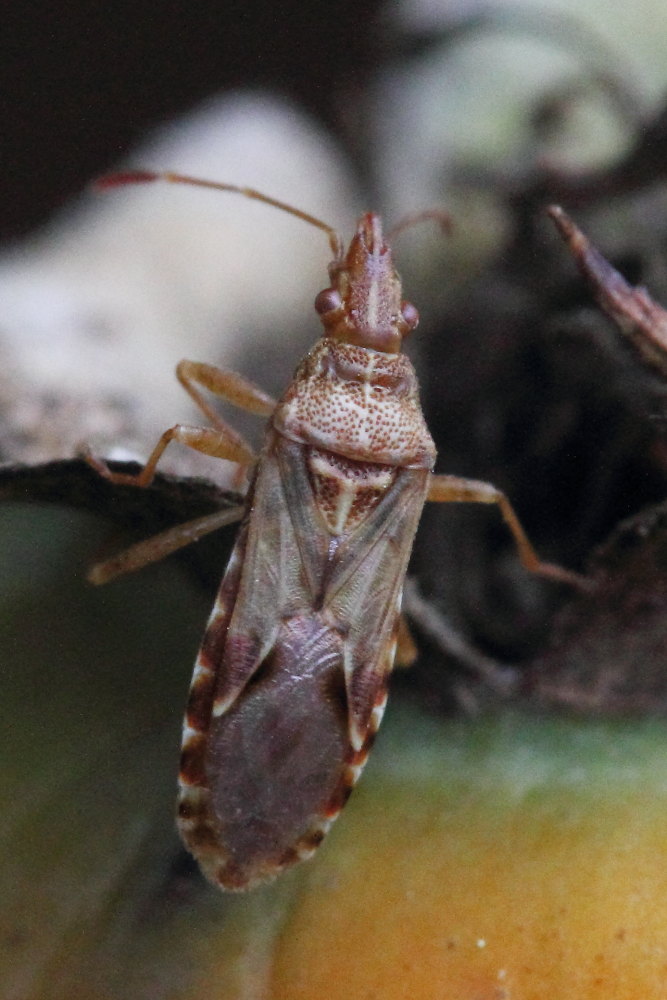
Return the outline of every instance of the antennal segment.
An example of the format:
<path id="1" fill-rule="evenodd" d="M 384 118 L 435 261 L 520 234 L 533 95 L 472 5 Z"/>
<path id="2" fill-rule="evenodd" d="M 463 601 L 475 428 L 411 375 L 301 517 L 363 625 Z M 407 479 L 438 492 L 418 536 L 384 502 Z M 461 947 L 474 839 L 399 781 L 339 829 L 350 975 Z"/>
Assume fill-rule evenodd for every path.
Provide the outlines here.
<path id="1" fill-rule="evenodd" d="M 400 233 L 409 228 L 427 221 L 434 221 L 439 225 L 443 232 L 450 234 L 453 228 L 453 224 L 450 214 L 444 210 L 435 208 L 408 214 L 402 218 L 391 228 L 387 234 L 387 240 L 392 241 Z"/>
<path id="2" fill-rule="evenodd" d="M 94 189 L 101 191 L 120 186 L 158 181 L 163 181 L 176 184 L 182 184 L 236 193 L 250 199 L 259 201 L 292 215 L 325 232 L 328 237 L 332 252 L 336 260 L 341 259 L 343 249 L 342 242 L 337 232 L 325 222 L 289 204 L 262 193 L 254 188 L 207 180 L 171 172 L 154 172 L 143 170 L 129 170 L 105 175 L 94 182 Z"/>

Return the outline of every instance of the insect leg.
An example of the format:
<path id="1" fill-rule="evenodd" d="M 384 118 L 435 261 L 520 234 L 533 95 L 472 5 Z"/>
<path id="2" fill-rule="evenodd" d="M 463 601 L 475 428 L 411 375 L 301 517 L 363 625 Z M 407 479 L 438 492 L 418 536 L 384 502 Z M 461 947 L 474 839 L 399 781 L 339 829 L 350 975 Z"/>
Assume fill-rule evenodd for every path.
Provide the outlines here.
<path id="1" fill-rule="evenodd" d="M 103 477 L 115 484 L 148 487 L 153 480 L 158 462 L 169 443 L 174 439 L 209 456 L 228 460 L 245 469 L 256 461 L 256 456 L 244 437 L 228 424 L 210 405 L 199 390 L 200 386 L 240 408 L 257 415 L 269 416 L 276 406 L 275 400 L 252 383 L 235 372 L 203 363 L 184 360 L 177 365 L 176 373 L 179 380 L 192 399 L 210 421 L 212 427 L 206 428 L 177 424 L 163 433 L 150 455 L 143 469 L 137 474 L 118 473 L 110 470 L 106 463 L 85 450 L 81 453 L 86 461 Z"/>
<path id="2" fill-rule="evenodd" d="M 542 561 L 535 551 L 506 495 L 494 486 L 486 482 L 447 475 L 432 475 L 427 499 L 436 502 L 467 502 L 496 504 L 513 536 L 521 563 L 528 571 L 558 582 L 563 582 L 584 590 L 589 590 L 589 583 L 585 577 L 552 563 Z"/>
<path id="3" fill-rule="evenodd" d="M 397 637 L 395 660 L 395 666 L 399 668 L 406 668 L 411 666 L 417 658 L 418 651 L 405 616 L 401 613 L 398 618 Z"/>
<path id="4" fill-rule="evenodd" d="M 141 471 L 136 474 L 115 472 L 110 469 L 104 460 L 98 458 L 85 448 L 81 453 L 86 462 L 102 477 L 117 485 L 133 485 L 139 487 L 147 487 L 152 483 L 158 462 L 169 443 L 175 440 L 207 455 L 233 462 L 244 468 L 254 464 L 257 456 L 241 436 L 220 421 L 221 425 L 213 429 L 180 424 L 174 425 L 162 434 Z"/>
<path id="5" fill-rule="evenodd" d="M 277 402 L 257 386 L 236 372 L 204 363 L 187 360 L 183 360 L 177 366 L 176 373 L 179 380 L 195 403 L 207 417 L 213 426 L 231 431 L 231 435 L 237 435 L 209 404 L 199 390 L 198 386 L 205 388 L 214 395 L 240 408 L 259 416 L 269 416 L 275 408 Z"/>
<path id="6" fill-rule="evenodd" d="M 241 518 L 243 511 L 243 506 L 234 506 L 173 527 L 157 535 L 150 537 L 91 567 L 87 577 L 93 584 L 102 584 L 120 575 L 137 570 L 162 558 L 224 525 Z M 111 470 L 105 462 L 84 450 L 81 455 L 99 475 L 113 483 L 146 487 L 152 482 L 158 461 L 170 441 L 177 440 L 203 453 L 239 463 L 239 469 L 244 469 L 256 460 L 255 455 L 244 442 L 228 441 L 224 430 L 176 425 L 163 433 L 142 470 L 137 474 L 118 473 Z"/>
<path id="7" fill-rule="evenodd" d="M 145 539 L 105 560 L 93 565 L 87 575 L 88 581 L 96 585 L 104 584 L 118 576 L 143 568 L 198 540 L 211 532 L 240 519 L 243 515 L 244 509 L 243 505 L 235 505 L 174 526 L 158 534 Z"/>
<path id="8" fill-rule="evenodd" d="M 228 460 L 238 465 L 240 473 L 256 462 L 256 455 L 243 437 L 224 421 L 207 402 L 197 387 L 202 387 L 239 407 L 259 415 L 269 415 L 275 407 L 275 401 L 260 389 L 236 373 L 205 364 L 182 360 L 176 369 L 179 380 L 191 397 L 214 426 L 205 428 L 178 424 L 163 433 L 138 474 L 113 472 L 104 461 L 85 450 L 81 453 L 91 467 L 102 477 L 115 484 L 147 487 L 152 483 L 159 460 L 169 443 L 174 440 L 210 456 Z M 164 532 L 142 541 L 105 561 L 95 564 L 89 572 L 89 580 L 96 584 L 104 583 L 119 575 L 133 571 L 160 559 L 224 525 L 241 518 L 243 510 L 240 506 L 222 510 L 171 528 Z"/>

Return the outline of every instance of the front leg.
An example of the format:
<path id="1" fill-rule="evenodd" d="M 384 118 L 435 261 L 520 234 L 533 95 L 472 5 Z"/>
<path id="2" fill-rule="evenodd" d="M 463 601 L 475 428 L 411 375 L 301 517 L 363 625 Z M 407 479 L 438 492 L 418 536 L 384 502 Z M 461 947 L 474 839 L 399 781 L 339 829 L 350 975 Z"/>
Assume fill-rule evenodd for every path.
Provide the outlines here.
<path id="1" fill-rule="evenodd" d="M 177 424 L 162 434 L 142 469 L 137 474 L 115 472 L 110 469 L 105 461 L 96 457 L 85 448 L 81 453 L 86 462 L 101 476 L 116 485 L 131 485 L 144 488 L 150 486 L 153 481 L 158 463 L 163 453 L 171 441 L 177 441 L 208 456 L 227 460 L 237 464 L 244 470 L 256 462 L 256 455 L 243 438 L 230 428 L 231 436 L 226 428 L 206 428 Z"/>
<path id="2" fill-rule="evenodd" d="M 275 407 L 275 401 L 260 389 L 236 373 L 209 365 L 190 361 L 181 361 L 177 367 L 177 377 L 191 397 L 209 419 L 213 427 L 199 427 L 181 424 L 175 425 L 163 433 L 140 471 L 134 475 L 112 471 L 105 461 L 84 450 L 81 455 L 99 475 L 115 485 L 129 485 L 146 488 L 152 483 L 161 456 L 171 442 L 176 441 L 209 456 L 237 463 L 240 476 L 258 459 L 249 443 L 211 408 L 200 391 L 201 387 L 235 405 L 258 415 L 269 416 Z M 219 511 L 169 529 L 93 566 L 88 579 L 95 584 L 104 583 L 122 574 L 134 571 L 159 559 L 240 518 L 244 509 L 238 506 Z"/>
<path id="3" fill-rule="evenodd" d="M 235 372 L 203 363 L 184 360 L 177 365 L 176 376 L 190 396 L 213 426 L 209 428 L 178 424 L 164 432 L 155 446 L 142 470 L 137 474 L 118 473 L 110 470 L 107 464 L 84 449 L 82 454 L 88 464 L 102 476 L 116 485 L 133 485 L 145 488 L 152 483 L 159 460 L 170 442 L 174 440 L 212 457 L 224 459 L 237 464 L 242 471 L 255 463 L 256 455 L 243 436 L 231 427 L 209 404 L 200 391 L 200 387 L 236 406 L 256 415 L 269 416 L 275 408 L 276 402 L 258 387 Z"/>
<path id="4" fill-rule="evenodd" d="M 177 366 L 176 375 L 182 386 L 215 428 L 230 430 L 228 426 L 206 400 L 202 394 L 199 387 L 206 389 L 213 395 L 237 407 L 255 415 L 269 417 L 276 407 L 276 401 L 257 386 L 236 372 L 208 364 L 183 359 Z"/>
<path id="5" fill-rule="evenodd" d="M 432 475 L 427 500 L 437 502 L 468 502 L 494 504 L 498 506 L 504 520 L 513 536 L 521 563 L 528 571 L 552 580 L 569 584 L 583 590 L 590 590 L 589 581 L 583 576 L 552 563 L 542 561 L 535 551 L 506 495 L 491 484 L 481 481 L 446 475 Z"/>

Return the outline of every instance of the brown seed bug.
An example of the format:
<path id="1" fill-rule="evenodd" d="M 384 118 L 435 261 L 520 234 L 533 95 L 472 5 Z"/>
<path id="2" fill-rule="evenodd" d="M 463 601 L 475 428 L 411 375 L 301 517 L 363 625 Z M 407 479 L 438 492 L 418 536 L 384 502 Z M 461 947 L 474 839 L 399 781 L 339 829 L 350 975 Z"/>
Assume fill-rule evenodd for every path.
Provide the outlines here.
<path id="1" fill-rule="evenodd" d="M 111 482 L 148 486 L 165 447 L 174 439 L 206 454 L 230 460 L 252 472 L 242 524 L 209 621 L 195 667 L 183 730 L 178 825 L 183 840 L 211 881 L 231 891 L 252 887 L 314 852 L 345 803 L 364 766 L 385 707 L 388 677 L 398 644 L 400 658 L 410 658 L 400 615 L 402 585 L 424 501 L 496 503 L 513 535 L 524 567 L 553 579 L 577 584 L 577 575 L 539 560 L 505 495 L 487 483 L 432 473 L 436 452 L 421 411 L 415 370 L 400 348 L 419 320 L 415 307 L 401 299 L 401 285 L 378 214 L 362 214 L 347 252 L 333 229 L 321 221 L 255 191 L 176 175 L 136 172 L 104 178 L 101 186 L 160 179 L 236 191 L 289 212 L 326 231 L 331 245 L 330 284 L 314 301 L 325 332 L 300 364 L 290 385 L 278 403 L 236 373 L 185 360 L 177 368 L 177 377 L 211 423 L 206 429 L 177 425 L 164 433 L 138 476 L 115 473 L 89 455 L 90 463 Z M 94 568 L 92 578 L 99 583 L 162 555 L 232 519 L 228 510 L 154 538 Z M 219 417 L 202 395 L 202 389 L 269 420 L 260 456 Z"/>

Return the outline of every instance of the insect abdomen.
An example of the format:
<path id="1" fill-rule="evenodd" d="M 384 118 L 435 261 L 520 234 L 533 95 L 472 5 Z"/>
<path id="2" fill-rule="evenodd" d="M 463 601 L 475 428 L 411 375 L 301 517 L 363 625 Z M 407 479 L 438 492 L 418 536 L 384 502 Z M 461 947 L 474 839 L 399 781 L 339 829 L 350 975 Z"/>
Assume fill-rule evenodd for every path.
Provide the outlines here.
<path id="1" fill-rule="evenodd" d="M 245 888 L 250 884 L 273 877 L 282 868 L 313 853 L 337 815 L 359 773 L 358 757 L 349 746 L 348 717 L 343 669 L 343 640 L 336 630 L 324 623 L 318 614 L 292 616 L 281 623 L 274 645 L 238 699 L 226 711 L 210 720 L 203 766 L 205 809 L 188 830 L 181 826 L 187 843 L 196 851 L 208 876 L 229 888 Z"/>

